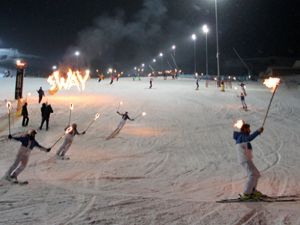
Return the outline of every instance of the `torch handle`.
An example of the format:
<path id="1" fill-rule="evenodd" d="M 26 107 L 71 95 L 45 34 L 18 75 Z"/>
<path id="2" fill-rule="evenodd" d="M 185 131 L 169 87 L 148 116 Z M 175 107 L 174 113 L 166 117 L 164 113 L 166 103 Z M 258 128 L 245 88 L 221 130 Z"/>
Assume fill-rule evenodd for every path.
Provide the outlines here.
<path id="1" fill-rule="evenodd" d="M 63 135 L 56 140 L 56 142 L 49 148 L 52 148 L 65 136 Z"/>
<path id="2" fill-rule="evenodd" d="M 273 100 L 273 99 L 278 87 L 278 86 L 277 84 L 273 92 L 272 96 L 270 100 L 266 114 L 263 121 L 262 127 L 264 127 L 265 123 L 266 120 L 270 109 L 271 104 Z"/>
<path id="3" fill-rule="evenodd" d="M 91 121 L 87 128 L 83 131 L 86 132 L 95 121 L 94 119 L 93 121 Z"/>
<path id="4" fill-rule="evenodd" d="M 10 123 L 11 118 L 9 117 L 11 117 L 11 113 L 9 109 L 8 117 L 9 129 L 9 135 L 11 135 L 11 121 Z"/>
<path id="5" fill-rule="evenodd" d="M 69 120 L 68 125 L 70 125 L 71 119 L 71 114 L 72 110 L 70 110 L 69 115 Z"/>

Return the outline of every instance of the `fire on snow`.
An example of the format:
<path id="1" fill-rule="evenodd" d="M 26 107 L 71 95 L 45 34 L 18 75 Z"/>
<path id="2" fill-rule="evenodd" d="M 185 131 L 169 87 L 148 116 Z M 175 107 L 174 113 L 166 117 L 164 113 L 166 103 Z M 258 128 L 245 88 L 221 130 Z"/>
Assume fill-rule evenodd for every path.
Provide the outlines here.
<path id="1" fill-rule="evenodd" d="M 49 76 L 47 80 L 51 87 L 48 92 L 53 95 L 54 94 L 59 90 L 68 90 L 72 87 L 75 86 L 77 87 L 79 91 L 83 91 L 85 88 L 85 84 L 88 79 L 89 79 L 90 75 L 90 71 L 86 70 L 84 74 L 77 70 L 78 71 L 72 71 L 70 68 L 67 73 L 68 74 L 63 74 L 59 71 L 58 70 L 54 72 Z"/>

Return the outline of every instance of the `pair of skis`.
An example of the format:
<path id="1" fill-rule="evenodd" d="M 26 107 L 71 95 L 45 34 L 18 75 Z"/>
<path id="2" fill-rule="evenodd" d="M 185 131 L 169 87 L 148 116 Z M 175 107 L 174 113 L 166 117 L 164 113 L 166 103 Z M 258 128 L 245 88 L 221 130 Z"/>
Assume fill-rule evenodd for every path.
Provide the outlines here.
<path id="1" fill-rule="evenodd" d="M 283 195 L 279 196 L 267 196 L 261 197 L 258 199 L 243 199 L 239 198 L 225 199 L 223 199 L 215 202 L 219 203 L 239 203 L 256 202 L 266 202 L 270 203 L 275 202 L 293 202 L 300 201 L 300 196 L 296 195 Z"/>

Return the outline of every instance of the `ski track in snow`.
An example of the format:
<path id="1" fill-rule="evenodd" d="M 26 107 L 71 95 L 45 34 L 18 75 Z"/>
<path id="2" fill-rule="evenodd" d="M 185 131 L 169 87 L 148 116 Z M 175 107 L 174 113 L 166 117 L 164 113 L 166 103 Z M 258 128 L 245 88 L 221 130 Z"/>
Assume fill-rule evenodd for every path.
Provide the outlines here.
<path id="1" fill-rule="evenodd" d="M 158 78 L 155 82 L 156 89 L 150 92 L 144 88 L 146 80 L 138 81 L 123 79 L 111 85 L 90 80 L 87 85 L 87 92 L 78 94 L 75 90 L 59 92 L 56 96 L 47 96 L 47 100 L 53 105 L 54 113 L 50 119 L 50 130 L 38 132 L 37 139 L 41 144 L 47 146 L 54 142 L 62 133 L 68 119 L 68 109 L 70 100 L 75 105 L 71 120 L 77 122 L 79 131 L 84 130 L 97 112 L 102 114 L 84 136 L 76 136 L 68 153 L 70 160 L 56 160 L 54 155 L 62 141 L 57 144 L 49 154 L 34 149 L 27 167 L 20 177 L 30 181 L 28 186 L 6 185 L 0 186 L 0 224 L 173 224 L 299 224 L 300 203 L 272 203 L 216 204 L 215 200 L 237 196 L 242 190 L 245 180 L 244 175 L 237 162 L 234 143 L 232 139 L 232 124 L 238 119 L 243 119 L 249 122 L 253 131 L 261 125 L 271 93 L 259 84 L 248 84 L 246 101 L 250 108 L 248 112 L 240 111 L 240 101 L 233 98 L 236 94 L 234 89 L 226 89 L 226 93 L 221 93 L 213 84 L 206 88 L 200 84 L 199 92 L 194 90 L 194 80 L 162 80 Z M 299 194 L 300 181 L 298 148 L 300 143 L 299 132 L 299 118 L 300 106 L 298 100 L 299 92 L 293 98 L 283 85 L 275 96 L 262 136 L 253 141 L 254 153 L 254 160 L 262 175 L 258 189 L 270 195 Z M 3 130 L 0 149 L 1 160 L 0 167 L 3 174 L 13 161 L 19 147 L 19 143 L 4 140 L 7 135 Z M 105 137 L 115 129 L 121 118 L 115 111 L 120 100 L 124 102 L 119 111 L 129 111 L 129 116 L 134 117 L 144 111 L 148 114 L 132 122 L 128 121 L 117 136 L 105 142 Z M 33 95 L 29 100 L 30 127 L 38 128 L 40 121 L 40 107 L 37 103 L 37 96 Z M 25 90 L 35 93 L 35 89 L 40 86 L 47 87 L 45 80 L 25 78 Z M 14 81 L 1 79 L 6 84 L 0 91 L 0 100 L 7 99 L 8 88 L 14 85 Z M 13 119 L 12 132 L 23 130 L 20 119 Z M 0 115 L 1 123 L 5 127 L 5 116 Z"/>

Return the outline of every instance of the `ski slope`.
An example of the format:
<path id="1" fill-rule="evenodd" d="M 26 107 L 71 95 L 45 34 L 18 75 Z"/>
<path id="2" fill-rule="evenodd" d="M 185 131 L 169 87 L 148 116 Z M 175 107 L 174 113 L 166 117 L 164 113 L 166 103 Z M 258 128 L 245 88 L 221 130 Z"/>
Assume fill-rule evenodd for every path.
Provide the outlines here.
<path id="1" fill-rule="evenodd" d="M 33 149 L 28 166 L 19 177 L 20 180 L 28 180 L 30 184 L 25 186 L 11 185 L 0 186 L 0 224 L 125 224 L 241 224 L 300 224 L 300 202 L 290 203 L 251 203 L 217 204 L 217 200 L 236 197 L 242 192 L 245 181 L 244 173 L 237 161 L 234 142 L 232 138 L 233 124 L 240 118 L 250 123 L 253 131 L 261 126 L 271 95 L 271 91 L 259 83 L 248 83 L 246 102 L 249 108 L 248 113 L 242 110 L 238 92 L 234 88 L 221 92 L 212 83 L 207 89 L 201 80 L 199 91 L 195 91 L 195 82 L 191 79 L 167 80 L 156 78 L 153 82 L 153 89 L 149 89 L 149 78 L 144 78 L 140 81 L 123 78 L 109 86 L 110 79 L 99 83 L 94 79 L 88 81 L 85 92 L 78 92 L 75 88 L 68 91 L 62 91 L 45 99 L 51 104 L 54 111 L 50 119 L 49 131 L 38 131 L 36 138 L 43 146 L 50 147 L 62 133 L 68 122 L 70 103 L 74 104 L 71 121 L 77 123 L 79 132 L 87 128 L 97 112 L 102 113 L 84 136 L 76 136 L 68 154 L 71 159 L 66 161 L 56 161 L 55 153 L 62 142 L 55 146 L 49 154 Z M 300 138 L 300 92 L 297 86 L 289 90 L 283 82 L 274 98 L 263 134 L 253 141 L 254 161 L 262 175 L 257 188 L 265 194 L 274 195 L 300 194 L 300 156 L 299 152 Z M 8 134 L 6 110 L 4 99 L 14 99 L 14 79 L 0 79 L 0 124 L 2 128 L 0 135 L 0 177 L 4 174 L 13 161 L 21 144 L 4 138 Z M 33 94 L 28 98 L 29 122 L 30 127 L 37 129 L 40 123 L 40 107 L 36 90 L 41 86 L 45 89 L 50 88 L 45 79 L 26 78 L 24 82 L 24 95 L 29 92 Z M 128 110 L 130 117 L 135 117 L 144 111 L 148 115 L 128 122 L 114 139 L 104 140 L 117 126 L 121 118 L 116 112 L 120 101 L 124 103 L 118 110 L 123 113 Z M 13 121 L 12 132 L 24 131 L 20 118 Z"/>

